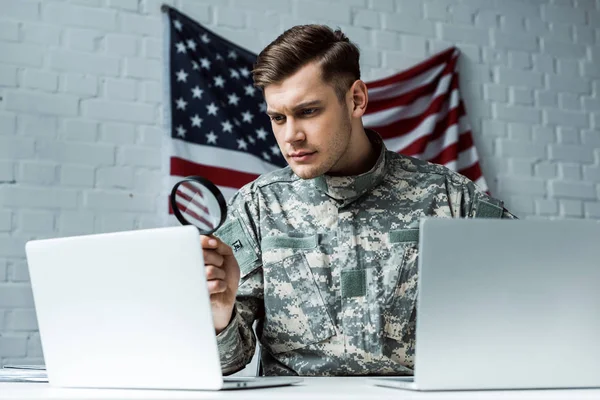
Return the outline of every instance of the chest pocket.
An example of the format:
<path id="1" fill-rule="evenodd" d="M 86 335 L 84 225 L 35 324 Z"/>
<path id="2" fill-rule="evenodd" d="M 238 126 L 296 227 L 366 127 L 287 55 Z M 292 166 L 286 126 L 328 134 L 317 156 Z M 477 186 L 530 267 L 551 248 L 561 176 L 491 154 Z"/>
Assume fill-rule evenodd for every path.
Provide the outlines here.
<path id="1" fill-rule="evenodd" d="M 261 244 L 263 256 L 264 288 L 265 317 L 262 333 L 263 342 L 273 354 L 296 350 L 325 340 L 335 335 L 335 329 L 310 267 L 307 261 L 305 253 L 317 250 L 318 246 L 318 235 L 302 237 L 278 236 L 265 237 Z"/>
<path id="2" fill-rule="evenodd" d="M 393 264 L 397 265 L 397 269 L 393 268 L 397 274 L 390 281 L 390 288 L 383 314 L 385 346 L 383 350 L 386 355 L 396 361 L 410 367 L 414 366 L 413 361 L 415 338 L 417 289 L 418 273 L 417 261 L 418 257 L 418 239 L 419 233 L 418 229 L 393 230 L 389 234 L 391 260 Z"/>

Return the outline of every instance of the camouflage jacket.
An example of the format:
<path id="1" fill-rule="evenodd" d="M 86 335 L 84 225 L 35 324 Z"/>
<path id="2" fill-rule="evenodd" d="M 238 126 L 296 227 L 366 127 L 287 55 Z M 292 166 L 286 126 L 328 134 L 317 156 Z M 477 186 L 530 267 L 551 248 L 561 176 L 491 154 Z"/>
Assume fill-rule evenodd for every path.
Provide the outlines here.
<path id="1" fill-rule="evenodd" d="M 256 344 L 252 324 L 258 319 L 256 331 L 262 347 L 262 367 L 265 375 L 412 375 L 414 364 L 418 238 L 418 222 L 423 215 L 446 218 L 465 217 L 513 217 L 498 200 L 489 197 L 466 178 L 443 167 L 388 151 L 377 134 L 369 132 L 370 139 L 381 149 L 379 158 L 371 170 L 361 175 L 350 177 L 323 176 L 303 181 L 288 167 L 262 176 L 244 187 L 231 200 L 226 223 L 216 234 L 233 248 L 241 270 L 241 277 L 234 314 L 227 328 L 217 336 L 223 372 L 227 374 L 240 370 L 252 359 Z"/>

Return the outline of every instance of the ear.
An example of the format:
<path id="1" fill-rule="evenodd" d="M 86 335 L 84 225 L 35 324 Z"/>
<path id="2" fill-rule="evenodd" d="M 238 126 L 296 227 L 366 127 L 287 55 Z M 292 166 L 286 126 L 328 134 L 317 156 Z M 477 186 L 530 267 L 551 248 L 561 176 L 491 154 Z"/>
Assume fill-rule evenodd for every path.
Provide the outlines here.
<path id="1" fill-rule="evenodd" d="M 366 85 L 362 80 L 356 80 L 351 87 L 349 91 L 351 95 L 352 105 L 352 111 L 351 115 L 355 118 L 359 118 L 363 116 L 366 110 L 368 102 L 368 93 Z"/>

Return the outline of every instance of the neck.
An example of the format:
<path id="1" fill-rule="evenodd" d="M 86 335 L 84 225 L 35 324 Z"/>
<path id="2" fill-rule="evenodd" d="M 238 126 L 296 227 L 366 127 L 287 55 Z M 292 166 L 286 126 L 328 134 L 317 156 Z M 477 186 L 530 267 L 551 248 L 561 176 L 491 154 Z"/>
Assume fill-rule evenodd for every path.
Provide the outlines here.
<path id="1" fill-rule="evenodd" d="M 352 176 L 359 175 L 368 171 L 374 166 L 379 155 L 379 151 L 375 147 L 370 141 L 365 131 L 361 121 L 360 120 L 356 126 L 352 125 L 352 135 L 351 140 L 343 161 L 344 167 L 335 172 L 331 171 L 326 174 L 333 176 Z"/>

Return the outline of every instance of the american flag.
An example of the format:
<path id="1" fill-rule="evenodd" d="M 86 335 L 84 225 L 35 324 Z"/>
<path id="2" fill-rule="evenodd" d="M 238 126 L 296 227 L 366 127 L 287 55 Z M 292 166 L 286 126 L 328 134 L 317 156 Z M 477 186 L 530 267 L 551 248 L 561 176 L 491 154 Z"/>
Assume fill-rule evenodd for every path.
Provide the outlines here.
<path id="1" fill-rule="evenodd" d="M 253 86 L 251 72 L 256 55 L 215 34 L 184 14 L 165 5 L 167 66 L 170 100 L 167 112 L 170 129 L 169 152 L 169 186 L 188 175 L 200 175 L 210 180 L 220 188 L 226 198 L 230 198 L 239 188 L 261 175 L 286 165 L 274 138 L 261 91 Z M 487 190 L 480 168 L 464 106 L 459 93 L 457 62 L 459 51 L 455 48 L 450 48 L 425 61 L 392 77 L 368 83 L 369 101 L 367 112 L 363 119 L 364 125 L 380 133 L 389 149 L 408 155 L 445 165 L 475 181 L 482 189 Z"/>

